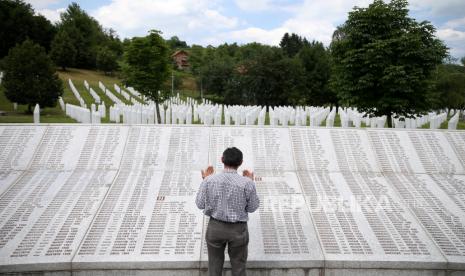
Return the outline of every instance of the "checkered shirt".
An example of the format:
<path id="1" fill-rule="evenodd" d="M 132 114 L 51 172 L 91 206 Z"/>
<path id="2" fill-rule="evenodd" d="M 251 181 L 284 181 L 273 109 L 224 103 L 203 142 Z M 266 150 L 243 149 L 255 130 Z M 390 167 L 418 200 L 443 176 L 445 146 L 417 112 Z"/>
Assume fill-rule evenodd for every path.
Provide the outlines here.
<path id="1" fill-rule="evenodd" d="M 206 177 L 201 184 L 196 199 L 196 204 L 199 209 L 204 209 L 204 214 L 212 217 L 218 220 L 230 222 L 248 221 L 248 213 L 251 213 L 258 209 L 260 201 L 257 195 L 255 184 L 250 178 L 239 175 L 236 170 L 229 169 L 225 169 L 222 173 Z"/>

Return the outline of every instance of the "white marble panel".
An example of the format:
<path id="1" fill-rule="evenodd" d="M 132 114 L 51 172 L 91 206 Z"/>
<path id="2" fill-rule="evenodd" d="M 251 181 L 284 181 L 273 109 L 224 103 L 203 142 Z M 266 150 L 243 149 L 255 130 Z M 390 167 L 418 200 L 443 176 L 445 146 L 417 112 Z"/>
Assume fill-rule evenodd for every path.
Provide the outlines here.
<path id="1" fill-rule="evenodd" d="M 303 196 L 297 195 L 267 196 L 260 196 L 260 207 L 256 212 L 249 214 L 248 228 L 249 234 L 248 257 L 248 268 L 290 268 L 297 267 L 301 268 L 318 267 L 323 267 L 323 257 L 317 237 Z M 205 217 L 202 238 L 202 267 L 208 267 L 208 253 L 205 239 L 205 235 L 208 225 L 209 217 Z M 225 267 L 230 267 L 229 258 L 226 247 L 225 253 L 226 259 Z"/>
<path id="2" fill-rule="evenodd" d="M 386 174 L 386 179 L 397 191 L 401 198 L 405 201 L 434 241 L 446 257 L 448 261 L 448 268 L 453 269 L 465 269 L 465 176 L 434 175 L 418 174 L 416 175 Z"/>
<path id="3" fill-rule="evenodd" d="M 424 173 L 425 169 L 421 163 L 416 150 L 409 137 L 408 131 L 403 130 L 403 131 L 383 129 L 371 129 L 367 131 L 369 139 L 382 172 L 390 172 L 413 173 L 415 172 Z"/>
<path id="4" fill-rule="evenodd" d="M 208 166 L 208 154 L 209 136 L 210 132 L 209 128 L 204 127 L 186 126 L 180 127 L 169 127 L 170 135 L 167 139 L 162 140 L 161 149 L 158 154 L 160 155 L 160 160 L 163 160 L 159 169 L 163 170 L 186 171 L 195 170 L 199 171 Z M 154 127 L 160 129 L 165 129 L 165 127 Z"/>
<path id="5" fill-rule="evenodd" d="M 446 261 L 439 250 L 407 207 L 397 195 L 395 190 L 386 182 L 381 174 L 349 173 L 320 173 L 298 172 L 303 189 L 323 250 L 325 258 L 325 266 L 331 268 L 417 268 L 426 269 L 446 267 Z"/>
<path id="6" fill-rule="evenodd" d="M 91 126 L 73 125 L 53 125 L 47 127 L 47 128 L 40 144 L 33 158 L 30 168 L 34 170 L 71 170 L 76 168 L 87 137 Z"/>
<path id="7" fill-rule="evenodd" d="M 330 129 L 300 128 L 291 128 L 290 131 L 292 147 L 294 157 L 297 171 L 339 171 L 339 166 L 338 166 L 336 153 L 334 149 Z"/>
<path id="8" fill-rule="evenodd" d="M 31 271 L 54 270 L 69 270 L 72 257 L 81 241 L 95 213 L 115 175 L 116 171 L 93 171 L 61 172 L 53 170 L 43 170 L 25 173 L 18 182 L 0 197 L 0 230 L 2 234 L 0 238 L 0 271 L 23 271 L 27 268 Z"/>
<path id="9" fill-rule="evenodd" d="M 23 172 L 24 171 L 3 170 L 5 171 L 0 171 L 0 196 L 20 177 Z"/>
<path id="10" fill-rule="evenodd" d="M 28 125 L 20 126 L 16 125 L 10 126 L 0 125 L 0 172 L 8 170 L 25 170 L 27 169 L 37 147 L 41 140 L 46 128 L 45 126 L 36 126 Z"/>
<path id="11" fill-rule="evenodd" d="M 75 168 L 89 170 L 95 169 L 102 170 L 116 170 L 120 167 L 120 163 L 128 134 L 130 128 L 126 126 L 110 125 L 100 125 L 96 126 L 94 125 L 90 127 L 87 135 L 83 141 L 84 144 L 80 153 L 78 161 Z M 82 127 L 81 125 L 76 128 Z"/>
<path id="12" fill-rule="evenodd" d="M 334 128 L 329 130 L 336 157 L 336 160 L 330 160 L 330 162 L 336 161 L 338 165 L 338 171 L 364 172 L 382 172 L 378 165 L 372 148 L 369 142 L 367 132 L 364 130 L 342 129 L 336 129 Z"/>
<path id="13" fill-rule="evenodd" d="M 169 172 L 162 172 L 155 170 L 126 171 L 122 170 L 118 175 L 95 218 L 73 261 L 73 267 L 77 269 L 129 269 L 137 267 L 138 269 L 187 268 L 198 267 L 200 258 L 200 241 L 203 215 L 197 208 L 194 202 L 195 198 L 193 189 L 185 189 L 186 181 L 190 181 L 192 186 L 199 186 L 201 178 L 199 172 L 188 172 L 188 178 L 181 181 L 176 178 L 166 178 L 164 174 Z"/>
<path id="14" fill-rule="evenodd" d="M 462 164 L 463 167 L 465 167 L 465 132 L 463 131 L 449 131 L 443 133 L 450 144 L 454 149 L 457 156 L 460 160 Z"/>
<path id="15" fill-rule="evenodd" d="M 295 169 L 290 146 L 289 130 L 286 128 L 269 128 L 247 127 L 212 127 L 210 137 L 209 163 L 217 170 L 221 170 L 223 166 L 221 159 L 222 154 L 225 149 L 229 147 L 236 147 L 242 151 L 244 160 L 239 169 L 240 172 L 245 169 L 252 170 L 259 170 L 266 171 L 270 173 L 274 172 L 279 175 L 282 171 L 291 171 Z"/>
<path id="16" fill-rule="evenodd" d="M 416 151 L 424 171 L 422 171 L 417 167 L 413 167 L 415 173 L 421 173 L 425 172 L 431 174 L 464 174 L 465 170 L 463 165 L 460 161 L 456 154 L 456 152 L 449 142 L 445 135 L 445 132 L 441 131 L 408 131 L 408 135 Z"/>
<path id="17" fill-rule="evenodd" d="M 295 172 L 284 172 L 279 175 L 276 175 L 276 172 L 255 171 L 255 179 L 257 194 L 260 196 L 268 196 L 291 195 L 298 195 L 302 194 L 300 183 Z"/>
<path id="18" fill-rule="evenodd" d="M 458 174 L 464 174 L 464 167 L 457 154 L 454 148 L 448 141 L 456 141 L 458 146 L 460 141 L 460 136 L 453 136 L 447 135 L 442 131 L 400 130 L 368 130 L 368 134 L 376 156 L 383 172 L 421 173 Z"/>
<path id="19" fill-rule="evenodd" d="M 131 126 L 128 136 L 127 141 L 121 163 L 121 169 L 126 170 L 162 170 L 166 168 L 166 163 L 169 147 L 169 142 L 171 134 L 171 127 L 142 126 L 138 125 L 139 126 Z"/>

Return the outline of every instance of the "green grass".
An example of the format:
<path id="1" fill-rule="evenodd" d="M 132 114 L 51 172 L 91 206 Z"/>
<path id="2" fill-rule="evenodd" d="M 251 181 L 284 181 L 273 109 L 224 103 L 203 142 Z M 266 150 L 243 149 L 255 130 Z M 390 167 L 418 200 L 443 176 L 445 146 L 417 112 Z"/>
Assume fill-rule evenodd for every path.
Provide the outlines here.
<path id="1" fill-rule="evenodd" d="M 89 92 L 85 89 L 84 80 L 88 82 L 90 86 L 99 96 L 102 101 L 104 101 L 106 109 L 106 117 L 101 120 L 102 123 L 110 123 L 109 118 L 109 108 L 115 103 L 110 98 L 105 95 L 103 91 L 99 87 L 98 82 L 100 81 L 118 98 L 124 103 L 128 104 L 132 104 L 114 90 L 114 83 L 122 87 L 121 81 L 115 77 L 106 75 L 100 72 L 89 70 L 71 68 L 66 71 L 59 71 L 60 78 L 64 81 L 65 91 L 65 95 L 69 94 L 74 99 L 64 98 L 65 102 L 79 105 L 79 103 L 71 91 L 68 83 L 68 79 L 71 79 L 87 105 L 90 109 L 91 104 L 96 102 Z"/>
<path id="2" fill-rule="evenodd" d="M 3 87 L 0 86 L 0 110 L 6 112 L 6 115 L 0 117 L 0 123 L 33 123 L 33 115 L 27 112 L 27 105 L 19 105 L 16 111 L 14 110 L 13 105 L 4 95 Z M 51 107 L 45 108 L 41 110 L 40 119 L 40 123 L 75 123 L 75 120 L 67 116 L 61 109 L 58 103 L 56 107 Z"/>

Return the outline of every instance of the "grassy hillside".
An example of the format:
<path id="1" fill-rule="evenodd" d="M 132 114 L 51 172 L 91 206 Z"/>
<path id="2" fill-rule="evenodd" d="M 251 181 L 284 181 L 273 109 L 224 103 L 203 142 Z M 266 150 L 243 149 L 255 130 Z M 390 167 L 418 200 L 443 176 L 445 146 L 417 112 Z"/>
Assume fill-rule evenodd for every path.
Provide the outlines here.
<path id="1" fill-rule="evenodd" d="M 88 81 L 90 85 L 97 93 L 104 102 L 107 109 L 107 117 L 102 119 L 102 122 L 108 122 L 108 115 L 109 107 L 114 104 L 108 97 L 104 95 L 102 90 L 98 86 L 98 81 L 100 81 L 118 97 L 125 103 L 130 103 L 114 91 L 113 86 L 115 83 L 120 85 L 121 81 L 115 77 L 107 76 L 102 73 L 90 70 L 74 69 L 68 69 L 68 71 L 58 71 L 58 75 L 63 81 L 64 93 L 62 97 L 66 103 L 77 105 L 79 105 L 79 102 L 71 91 L 68 83 L 68 79 L 71 79 L 86 103 L 89 107 L 94 101 L 90 93 L 85 90 L 84 84 L 84 80 Z M 6 112 L 6 116 L 0 116 L 0 123 L 33 123 L 33 115 L 26 113 L 27 106 L 23 105 L 18 105 L 17 111 L 13 111 L 13 103 L 9 102 L 4 95 L 3 89 L 0 85 L 0 110 Z M 41 110 L 41 123 L 72 123 L 77 122 L 64 114 L 58 103 L 57 106 L 52 108 L 46 108 Z"/>

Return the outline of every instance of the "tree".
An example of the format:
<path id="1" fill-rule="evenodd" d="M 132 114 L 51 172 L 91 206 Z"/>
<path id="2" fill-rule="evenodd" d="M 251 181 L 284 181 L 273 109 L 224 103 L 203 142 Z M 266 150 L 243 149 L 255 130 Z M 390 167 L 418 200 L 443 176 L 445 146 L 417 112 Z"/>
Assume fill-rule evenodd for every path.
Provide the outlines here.
<path id="1" fill-rule="evenodd" d="M 188 47 L 186 42 L 185 41 L 181 41 L 177 36 L 173 36 L 168 40 L 166 42 L 170 49 L 173 50 L 180 48 L 186 48 Z"/>
<path id="2" fill-rule="evenodd" d="M 294 57 L 300 50 L 304 45 L 308 45 L 308 41 L 304 38 L 304 39 L 298 35 L 294 33 L 293 32 L 290 36 L 288 33 L 285 33 L 282 39 L 281 38 L 280 46 L 284 52 L 288 57 Z"/>
<path id="3" fill-rule="evenodd" d="M 444 64 L 440 65 L 437 71 L 436 82 L 436 88 L 439 94 L 439 95 L 436 107 L 438 109 L 442 109 L 446 108 L 461 109 L 465 108 L 465 68 L 456 64 Z"/>
<path id="4" fill-rule="evenodd" d="M 241 61 L 234 71 L 231 80 L 227 82 L 224 98 L 225 102 L 236 104 L 252 104 L 273 106 L 280 105 L 299 105 L 304 104 L 304 100 L 301 96 L 301 92 L 304 88 L 304 69 L 299 59 L 284 57 L 280 49 L 262 45 L 260 51 L 261 55 L 250 55 L 254 57 Z M 257 49 L 257 45 L 252 46 Z"/>
<path id="5" fill-rule="evenodd" d="M 66 68 L 74 65 L 76 54 L 76 50 L 68 34 L 64 30 L 60 30 L 57 34 L 52 42 L 52 47 L 50 55 L 55 64 L 61 67 L 66 72 Z"/>
<path id="6" fill-rule="evenodd" d="M 461 62 L 464 67 L 465 65 L 465 56 L 461 58 Z"/>
<path id="7" fill-rule="evenodd" d="M 202 88 L 209 92 L 210 94 L 214 94 L 220 97 L 224 100 L 224 96 L 226 89 L 227 83 L 231 80 L 232 76 L 235 66 L 235 64 L 232 58 L 228 56 L 221 56 L 217 54 L 207 54 L 204 56 L 208 57 L 200 69 L 201 84 Z"/>
<path id="8" fill-rule="evenodd" d="M 156 103 L 157 107 L 157 113 L 159 110 L 158 105 L 168 94 L 164 92 L 159 93 L 160 88 L 169 76 L 170 70 L 170 66 L 169 49 L 161 36 L 159 31 L 153 30 L 145 37 L 136 37 L 132 39 L 125 51 L 122 68 L 125 82 Z"/>
<path id="9" fill-rule="evenodd" d="M 0 3 L 0 59 L 6 56 L 10 48 L 14 47 L 16 44 L 21 43 L 27 38 L 28 38 L 39 44 L 49 51 L 51 42 L 55 34 L 55 27 L 44 17 L 40 15 L 35 15 L 31 5 L 18 0 L 2 0 Z"/>
<path id="10" fill-rule="evenodd" d="M 65 31 L 69 36 L 76 49 L 76 59 L 75 63 L 78 68 L 96 68 L 96 59 L 98 48 L 107 42 L 107 38 L 101 26 L 95 19 L 90 16 L 75 3 L 70 4 L 65 12 L 61 14 L 61 21 L 57 28 L 61 31 Z"/>
<path id="11" fill-rule="evenodd" d="M 2 69 L 5 73 L 3 80 L 3 85 L 5 89 L 5 95 L 9 101 L 28 105 L 28 111 L 32 113 L 32 106 L 38 103 L 42 107 L 52 107 L 56 105 L 57 100 L 63 93 L 62 83 L 55 72 L 55 68 L 51 60 L 46 53 L 44 48 L 39 45 L 34 43 L 30 40 L 26 40 L 22 44 L 18 45 L 10 50 L 8 55 L 2 62 Z"/>
<path id="12" fill-rule="evenodd" d="M 117 56 L 114 52 L 107 47 L 105 47 L 107 46 L 100 48 L 97 54 L 97 61 L 96 59 L 98 69 L 106 73 L 110 73 L 110 74 L 117 69 L 118 69 Z"/>
<path id="13" fill-rule="evenodd" d="M 297 58 L 300 59 L 305 70 L 305 93 L 302 93 L 306 103 L 315 106 L 321 106 L 329 104 L 337 106 L 338 101 L 335 93 L 329 89 L 329 85 L 330 73 L 331 69 L 329 52 L 325 48 L 321 42 L 314 41 L 303 46 L 297 55 Z"/>
<path id="14" fill-rule="evenodd" d="M 427 21 L 418 23 L 413 19 L 408 17 L 407 0 L 393 0 L 387 4 L 380 0 L 376 0 L 367 8 L 361 8 L 355 7 L 344 24 L 335 32 L 331 46 L 331 51 L 334 63 L 331 84 L 344 104 L 355 107 L 369 115 L 381 116 L 386 114 L 389 127 L 391 125 L 391 115 L 409 117 L 430 110 L 434 96 L 431 76 L 435 69 L 447 55 L 447 49 L 441 41 L 434 36 L 435 28 Z"/>

